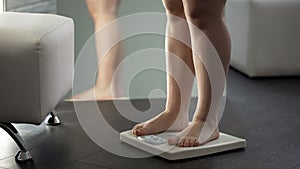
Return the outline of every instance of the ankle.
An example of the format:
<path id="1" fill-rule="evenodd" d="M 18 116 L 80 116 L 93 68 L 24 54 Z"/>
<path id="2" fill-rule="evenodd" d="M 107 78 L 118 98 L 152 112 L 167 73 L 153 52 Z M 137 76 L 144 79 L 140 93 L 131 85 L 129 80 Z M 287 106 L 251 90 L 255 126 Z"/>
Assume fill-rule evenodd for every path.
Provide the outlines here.
<path id="1" fill-rule="evenodd" d="M 107 91 L 112 90 L 111 85 L 110 85 L 96 84 L 94 88 L 95 88 L 96 91 Z"/>
<path id="2" fill-rule="evenodd" d="M 167 108 L 164 110 L 164 114 L 172 116 L 178 116 L 180 111 L 179 109 L 173 108 Z"/>
<path id="3" fill-rule="evenodd" d="M 207 121 L 205 119 L 199 118 L 193 118 L 192 121 L 192 123 L 199 123 L 200 124 L 201 123 L 203 124 Z"/>

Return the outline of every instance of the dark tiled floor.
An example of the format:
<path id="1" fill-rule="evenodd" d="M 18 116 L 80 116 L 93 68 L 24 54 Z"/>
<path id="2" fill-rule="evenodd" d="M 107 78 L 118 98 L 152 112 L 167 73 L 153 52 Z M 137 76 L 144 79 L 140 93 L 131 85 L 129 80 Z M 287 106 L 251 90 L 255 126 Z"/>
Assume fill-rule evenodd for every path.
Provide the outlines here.
<path id="1" fill-rule="evenodd" d="M 59 168 L 64 169 L 110 169 L 102 166 L 99 166 L 95 165 L 82 163 L 78 162 L 73 162 L 68 164 L 67 164 L 60 167 L 58 168 L 61 169 Z"/>
<path id="2" fill-rule="evenodd" d="M 16 163 L 14 159 L 14 155 L 18 149 L 12 140 L 4 131 L 0 130 L 0 169 L 4 168 L 15 169 L 26 169 L 31 168 L 42 169 L 46 168 L 73 169 L 132 168 L 151 169 L 155 168 L 164 169 L 175 168 L 198 169 L 223 169 L 234 168 L 238 169 L 251 168 L 263 169 L 267 168 L 276 169 L 300 169 L 300 78 L 267 78 L 251 80 L 231 69 L 229 76 L 227 102 L 224 114 L 220 124 L 220 127 L 223 132 L 245 138 L 247 139 L 248 147 L 244 150 L 237 150 L 199 158 L 170 162 L 158 157 L 151 157 L 140 159 L 134 159 L 122 157 L 112 154 L 102 149 L 89 139 L 82 129 L 77 119 L 72 103 L 63 103 L 57 108 L 58 114 L 64 124 L 55 127 L 42 124 L 39 126 L 20 124 L 16 125 L 29 148 L 34 160 L 26 163 Z M 106 101 L 98 103 L 104 111 L 104 115 L 107 120 L 116 130 L 121 131 L 131 128 L 134 124 L 120 116 L 112 102 Z M 148 100 L 135 100 L 131 102 L 137 109 L 144 110 L 150 106 Z M 112 149 L 120 149 L 123 151 L 135 151 L 142 152 L 127 145 L 121 143 L 112 147 Z M 164 100 L 157 99 L 151 102 L 156 108 L 154 114 L 163 109 L 164 105 Z M 192 99 L 191 114 L 195 108 L 196 99 Z M 84 103 L 89 107 L 89 102 Z"/>

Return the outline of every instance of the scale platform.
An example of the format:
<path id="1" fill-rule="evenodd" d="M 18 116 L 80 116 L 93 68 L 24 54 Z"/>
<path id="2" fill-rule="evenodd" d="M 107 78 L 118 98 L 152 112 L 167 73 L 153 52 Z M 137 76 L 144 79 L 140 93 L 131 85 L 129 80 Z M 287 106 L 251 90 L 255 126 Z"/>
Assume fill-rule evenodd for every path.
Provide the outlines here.
<path id="1" fill-rule="evenodd" d="M 212 154 L 226 151 L 235 149 L 246 148 L 246 140 L 236 137 L 227 134 L 221 133 L 219 139 L 210 142 L 204 145 L 196 147 L 179 147 L 165 143 L 158 145 L 154 145 L 141 140 L 136 136 L 132 134 L 131 130 L 120 133 L 120 140 L 130 145 L 152 154 L 157 155 L 164 158 L 168 160 L 175 160 L 199 157 Z M 177 134 L 176 132 L 165 132 L 160 134 L 154 135 L 162 138 L 166 139 Z"/>

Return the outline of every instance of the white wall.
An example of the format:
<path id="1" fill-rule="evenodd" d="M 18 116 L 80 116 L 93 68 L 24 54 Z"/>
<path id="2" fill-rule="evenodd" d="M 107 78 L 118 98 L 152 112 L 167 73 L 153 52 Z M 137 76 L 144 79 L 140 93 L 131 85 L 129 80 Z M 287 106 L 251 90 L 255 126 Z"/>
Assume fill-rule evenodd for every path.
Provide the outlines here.
<path id="1" fill-rule="evenodd" d="M 4 1 L 2 0 L 0 0 L 0 13 L 4 11 Z"/>

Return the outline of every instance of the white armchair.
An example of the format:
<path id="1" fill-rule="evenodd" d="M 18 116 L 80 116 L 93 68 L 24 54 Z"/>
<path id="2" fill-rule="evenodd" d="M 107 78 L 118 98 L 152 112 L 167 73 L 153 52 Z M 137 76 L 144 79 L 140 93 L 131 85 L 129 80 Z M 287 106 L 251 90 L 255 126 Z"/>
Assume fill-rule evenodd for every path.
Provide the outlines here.
<path id="1" fill-rule="evenodd" d="M 231 66 L 246 74 L 251 77 L 270 76 L 283 76 L 300 75 L 300 0 L 228 0 L 226 8 L 226 19 L 232 38 L 232 55 Z"/>
<path id="2" fill-rule="evenodd" d="M 60 101 L 72 87 L 73 77 L 74 55 L 74 28 L 72 19 L 55 15 L 41 14 L 11 13 L 5 12 L 0 14 L 0 76 L 1 80 L 0 85 L 0 105 L 1 109 L 0 114 L 0 126 L 11 135 L 21 149 L 15 158 L 20 161 L 27 160 L 31 158 L 29 153 L 26 149 L 22 140 L 17 131 L 11 123 L 22 123 L 39 124 L 43 121 L 47 114 L 51 114 L 48 122 L 55 124 L 60 123 L 53 113 L 54 109 Z"/>

